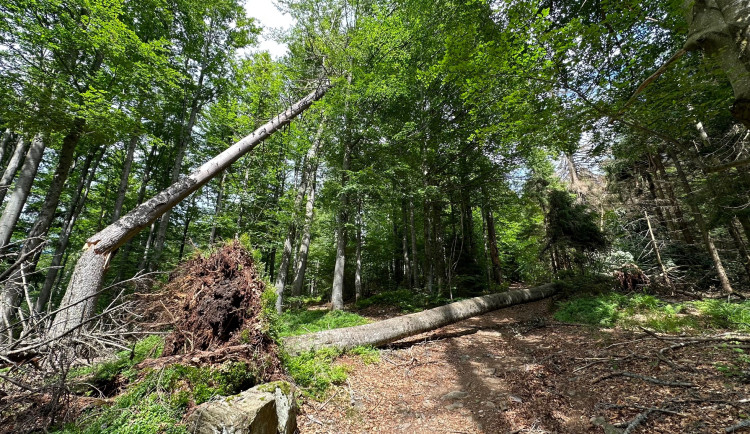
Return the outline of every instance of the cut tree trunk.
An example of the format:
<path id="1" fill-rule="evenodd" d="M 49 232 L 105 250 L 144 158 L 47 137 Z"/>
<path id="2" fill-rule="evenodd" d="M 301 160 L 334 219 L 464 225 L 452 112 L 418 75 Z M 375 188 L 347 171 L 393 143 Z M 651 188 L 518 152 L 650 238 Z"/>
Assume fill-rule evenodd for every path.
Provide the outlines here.
<path id="1" fill-rule="evenodd" d="M 140 205 L 124 216 L 87 240 L 82 255 L 77 262 L 61 304 L 64 309 L 58 313 L 50 327 L 50 337 L 61 337 L 84 324 L 92 314 L 95 298 L 100 289 L 111 255 L 121 246 L 165 213 L 208 182 L 217 175 L 279 129 L 286 125 L 326 94 L 331 85 L 326 83 L 321 86 L 253 132 L 200 167 L 188 176 L 181 179 L 154 197 Z"/>
<path id="2" fill-rule="evenodd" d="M 557 286 L 551 283 L 537 287 L 487 295 L 457 302 L 421 312 L 393 318 L 378 322 L 354 327 L 330 330 L 298 336 L 284 338 L 284 348 L 293 355 L 330 347 L 342 350 L 347 350 L 360 346 L 381 346 L 411 336 L 426 332 L 505 307 L 538 300 L 552 296 L 557 292 Z"/>

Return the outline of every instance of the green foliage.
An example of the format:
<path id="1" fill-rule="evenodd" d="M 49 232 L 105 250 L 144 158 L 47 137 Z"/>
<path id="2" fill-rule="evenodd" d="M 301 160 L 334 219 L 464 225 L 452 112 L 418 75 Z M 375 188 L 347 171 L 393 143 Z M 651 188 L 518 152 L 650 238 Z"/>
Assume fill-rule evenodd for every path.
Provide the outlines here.
<path id="1" fill-rule="evenodd" d="M 460 301 L 459 297 L 453 300 L 440 295 L 432 295 L 412 290 L 402 289 L 401 290 L 387 291 L 359 300 L 355 305 L 357 309 L 365 309 L 371 306 L 391 306 L 398 307 L 403 313 L 412 313 L 439 306 L 455 301 Z"/>
<path id="2" fill-rule="evenodd" d="M 690 303 L 696 308 L 705 316 L 713 327 L 719 328 L 736 330 L 744 332 L 750 331 L 750 301 L 746 301 L 739 303 L 732 303 L 721 300 L 707 300 Z"/>
<path id="3" fill-rule="evenodd" d="M 283 313 L 279 318 L 277 329 L 280 337 L 292 336 L 316 332 L 326 330 L 361 325 L 369 323 L 368 319 L 353 313 L 342 311 L 312 310 L 300 310 L 298 311 L 288 311 Z"/>

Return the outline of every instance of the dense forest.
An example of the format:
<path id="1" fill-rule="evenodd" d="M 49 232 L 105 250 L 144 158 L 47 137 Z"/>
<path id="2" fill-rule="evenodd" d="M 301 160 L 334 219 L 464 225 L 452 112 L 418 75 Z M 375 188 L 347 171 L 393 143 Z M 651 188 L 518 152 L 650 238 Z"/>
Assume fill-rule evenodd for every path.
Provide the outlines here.
<path id="1" fill-rule="evenodd" d="M 202 260 L 227 246 L 244 246 L 260 279 L 273 289 L 276 315 L 293 315 L 310 302 L 338 311 L 381 294 L 416 294 L 436 305 L 558 280 L 578 289 L 597 284 L 675 296 L 745 300 L 750 280 L 750 3 L 742 0 L 470 0 L 437 2 L 424 0 L 277 0 L 278 12 L 291 15 L 295 25 L 274 35 L 289 51 L 278 59 L 257 47 L 264 28 L 249 15 L 243 0 L 4 0 L 0 5 L 0 253 L 0 357 L 11 372 L 65 341 L 95 352 L 133 348 L 132 339 L 145 331 L 133 327 L 173 279 L 179 263 Z"/>

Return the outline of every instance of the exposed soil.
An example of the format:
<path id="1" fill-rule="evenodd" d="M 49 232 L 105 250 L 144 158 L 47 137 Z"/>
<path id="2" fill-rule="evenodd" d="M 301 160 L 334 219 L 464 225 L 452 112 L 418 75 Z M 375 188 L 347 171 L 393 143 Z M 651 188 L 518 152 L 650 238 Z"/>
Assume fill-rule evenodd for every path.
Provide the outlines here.
<path id="1" fill-rule="evenodd" d="M 750 365 L 738 362 L 739 349 L 725 348 L 726 343 L 719 341 L 697 342 L 677 337 L 673 340 L 643 332 L 602 329 L 556 323 L 551 318 L 552 300 L 544 300 L 500 310 L 396 343 L 381 352 L 381 362 L 367 365 L 358 357 L 345 357 L 338 361 L 352 367 L 347 384 L 337 387 L 324 402 L 305 401 L 298 422 L 301 433 L 368 433 L 372 432 L 447 433 L 605 433 L 624 432 L 653 433 L 717 433 L 734 426 L 738 432 L 744 429 L 737 426 L 750 412 L 750 386 L 743 381 L 745 373 L 736 371 L 722 373 L 720 369 Z"/>

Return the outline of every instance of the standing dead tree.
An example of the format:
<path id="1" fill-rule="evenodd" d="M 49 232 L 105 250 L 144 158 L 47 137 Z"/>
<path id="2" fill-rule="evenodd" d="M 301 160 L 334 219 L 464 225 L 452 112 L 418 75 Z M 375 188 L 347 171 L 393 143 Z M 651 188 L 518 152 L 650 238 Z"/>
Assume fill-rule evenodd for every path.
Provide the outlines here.
<path id="1" fill-rule="evenodd" d="M 327 80 L 315 90 L 269 121 L 197 169 L 189 175 L 179 180 L 149 200 L 143 203 L 121 218 L 88 239 L 85 244 L 83 253 L 77 262 L 61 304 L 70 308 L 58 313 L 50 327 L 49 336 L 62 336 L 85 321 L 93 314 L 95 299 L 91 294 L 96 294 L 101 286 L 111 258 L 117 249 L 214 177 L 307 109 L 316 101 L 323 97 L 332 86 Z"/>

